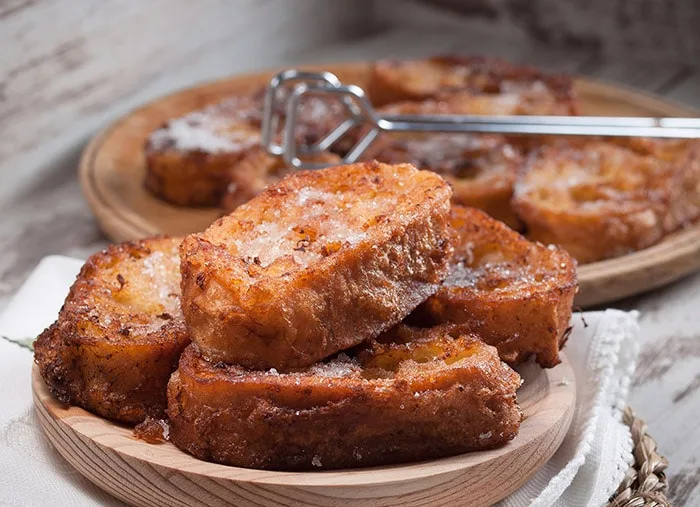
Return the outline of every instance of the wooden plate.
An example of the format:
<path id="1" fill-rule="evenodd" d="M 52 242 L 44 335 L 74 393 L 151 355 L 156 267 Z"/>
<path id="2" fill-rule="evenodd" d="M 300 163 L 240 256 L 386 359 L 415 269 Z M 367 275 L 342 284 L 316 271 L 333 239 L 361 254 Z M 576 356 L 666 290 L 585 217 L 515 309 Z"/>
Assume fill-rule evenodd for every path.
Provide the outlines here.
<path id="1" fill-rule="evenodd" d="M 563 354 L 562 363 L 553 369 L 544 370 L 533 364 L 525 365 L 519 370 L 525 381 L 517 394 L 525 416 L 518 436 L 509 444 L 494 450 L 471 453 L 433 461 L 365 469 L 298 473 L 263 471 L 225 466 L 201 461 L 179 450 L 170 443 L 148 444 L 133 437 L 130 428 L 108 421 L 76 407 L 66 408 L 54 399 L 41 378 L 35 364 L 33 371 L 33 387 L 34 403 L 40 423 L 50 441 L 62 456 L 83 475 L 100 487 L 130 504 L 140 506 L 253 506 L 266 505 L 361 506 L 464 505 L 467 498 L 469 506 L 489 505 L 502 499 L 527 481 L 556 451 L 567 433 L 575 408 L 575 384 L 573 371 Z"/>
<path id="2" fill-rule="evenodd" d="M 267 82 L 277 70 L 238 76 L 182 91 L 158 100 L 132 112 L 108 127 L 95 137 L 84 151 L 80 165 L 80 179 L 84 193 L 103 230 L 115 241 L 123 241 L 159 234 L 182 235 L 204 229 L 219 215 L 219 210 L 173 207 L 151 196 L 143 187 L 145 168 L 143 148 L 146 137 L 166 120 L 221 100 L 228 95 L 256 89 Z M 662 286 L 700 268 L 700 225 L 677 233 L 655 246 L 623 257 L 582 266 L 579 271 L 580 291 L 575 302 L 582 307 L 605 303 Z M 639 91 L 580 78 L 576 82 L 584 115 L 695 116 L 698 112 Z M 332 71 L 343 81 L 364 86 L 367 80 L 368 64 L 358 63 L 305 68 Z"/>

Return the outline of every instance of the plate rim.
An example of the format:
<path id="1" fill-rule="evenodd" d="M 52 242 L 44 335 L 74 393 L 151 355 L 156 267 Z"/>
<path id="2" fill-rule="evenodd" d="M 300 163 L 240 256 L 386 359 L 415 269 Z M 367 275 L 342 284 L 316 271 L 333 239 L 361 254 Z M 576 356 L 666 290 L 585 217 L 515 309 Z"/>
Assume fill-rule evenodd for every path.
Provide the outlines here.
<path id="1" fill-rule="evenodd" d="M 569 431 L 576 405 L 576 380 L 574 371 L 565 354 L 561 353 L 562 362 L 554 369 L 540 369 L 535 365 L 530 366 L 542 372 L 549 393 L 538 401 L 538 411 L 525 418 L 518 436 L 511 442 L 492 450 L 472 452 L 434 460 L 351 470 L 325 470 L 306 472 L 269 471 L 228 466 L 203 461 L 181 451 L 172 444 L 148 444 L 131 436 L 131 428 L 105 419 L 76 406 L 66 407 L 54 397 L 40 375 L 38 365 L 34 364 L 32 370 L 32 387 L 33 403 L 42 431 L 48 434 L 47 426 L 58 425 L 62 431 L 67 431 L 91 442 L 101 448 L 107 448 L 121 457 L 140 461 L 149 466 L 169 469 L 173 472 L 256 485 L 302 488 L 350 487 L 354 488 L 406 484 L 417 480 L 464 473 L 476 466 L 488 466 L 506 458 L 513 453 L 521 452 L 540 443 L 552 428 L 564 429 L 553 438 L 554 445 L 546 450 L 546 458 L 517 485 L 510 490 L 509 494 L 531 477 L 554 455 Z M 99 439 L 116 432 L 118 440 L 130 443 L 118 449 L 109 446 Z M 174 452 L 186 463 L 167 464 L 157 460 L 160 456 L 164 459 Z M 546 417 L 552 421 L 548 427 L 536 429 Z M 527 440 L 520 439 L 524 427 L 527 432 Z M 54 424 L 44 419 L 43 410 Z M 65 451 L 52 442 L 62 455 Z M 200 470 L 209 468 L 215 471 L 205 473 Z M 398 477 L 388 481 L 388 475 Z"/>

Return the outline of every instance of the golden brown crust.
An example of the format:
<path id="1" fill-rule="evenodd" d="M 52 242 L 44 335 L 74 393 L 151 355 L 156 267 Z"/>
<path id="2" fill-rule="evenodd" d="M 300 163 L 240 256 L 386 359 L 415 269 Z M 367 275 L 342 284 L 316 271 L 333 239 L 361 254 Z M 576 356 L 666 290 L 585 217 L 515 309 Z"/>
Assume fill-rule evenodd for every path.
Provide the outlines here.
<path id="1" fill-rule="evenodd" d="M 294 173 L 215 223 L 203 233 L 188 236 L 182 244 L 182 308 L 191 334 L 207 358 L 263 369 L 273 367 L 281 370 L 309 364 L 373 337 L 402 320 L 418 304 L 438 289 L 452 251 L 449 223 L 449 187 L 438 175 L 406 165 L 390 166 L 376 162 Z"/>
<path id="2" fill-rule="evenodd" d="M 559 349 L 566 338 L 577 284 L 575 262 L 563 249 L 530 242 L 501 223 L 492 219 L 479 210 L 454 206 L 452 210 L 452 223 L 459 236 L 448 276 L 439 291 L 416 310 L 409 320 L 423 325 L 458 324 L 460 330 L 475 333 L 487 343 L 496 347 L 502 359 L 512 365 L 520 363 L 532 354 L 542 367 L 552 367 L 559 363 Z"/>
<path id="3" fill-rule="evenodd" d="M 197 207 L 214 207 L 218 206 L 227 187 L 229 169 L 240 160 L 242 153 L 238 152 L 228 153 L 208 153 L 197 151 L 184 154 L 174 150 L 165 151 L 150 151 L 146 153 L 146 159 L 147 169 L 145 181 L 146 188 L 155 196 L 169 203 L 180 206 Z"/>
<path id="4" fill-rule="evenodd" d="M 368 93 L 374 105 L 378 106 L 401 101 L 417 101 L 449 95 L 456 92 L 465 93 L 503 94 L 522 97 L 522 106 L 519 114 L 556 114 L 561 115 L 576 114 L 578 109 L 572 80 L 569 76 L 548 74 L 532 67 L 518 66 L 496 58 L 469 56 L 439 56 L 428 59 L 407 61 L 385 60 L 372 64 L 368 86 Z"/>
<path id="5" fill-rule="evenodd" d="M 285 176 L 293 172 L 282 158 L 269 155 L 261 147 L 250 149 L 237 163 L 231 165 L 229 171 L 229 182 L 221 202 L 221 206 L 226 213 L 230 213 L 240 205 L 248 201 L 263 191 L 267 186 L 277 183 Z M 335 165 L 340 164 L 340 156 L 327 152 L 321 152 L 303 159 L 308 162 Z"/>
<path id="6" fill-rule="evenodd" d="M 462 336 L 455 339 L 436 330 L 418 331 L 405 330 L 392 333 L 377 343 L 350 357 L 344 354 L 335 359 L 286 374 L 273 371 L 248 371 L 236 366 L 212 363 L 202 358 L 194 344 L 183 353 L 178 370 L 172 377 L 168 389 L 171 440 L 175 445 L 199 458 L 235 466 L 279 470 L 331 469 L 370 466 L 435 458 L 498 446 L 512 439 L 517 433 L 522 416 L 514 398 L 521 378 L 498 359 L 496 351 L 473 337 Z"/>
<path id="7" fill-rule="evenodd" d="M 542 242 L 559 244 L 582 264 L 622 255 L 651 246 L 669 233 L 697 218 L 700 213 L 698 142 L 672 142 L 619 139 L 611 141 L 593 141 L 571 145 L 565 142 L 545 146 L 533 154 L 515 189 L 513 203 L 516 212 L 527 225 L 529 237 Z"/>
<path id="8" fill-rule="evenodd" d="M 249 150 L 259 146 L 261 135 L 263 92 L 259 91 L 250 95 L 232 96 L 221 102 L 169 121 L 149 136 L 145 146 L 146 168 L 145 187 L 156 196 L 173 204 L 185 206 L 219 206 L 230 182 L 230 172 Z M 318 140 L 340 122 L 346 113 L 343 105 L 336 99 L 311 95 L 303 98 L 299 111 L 297 132 L 298 142 L 312 143 Z M 278 111 L 283 117 L 285 111 Z"/>
<path id="9" fill-rule="evenodd" d="M 107 418 L 129 423 L 138 423 L 147 416 L 162 417 L 166 406 L 165 390 L 170 374 L 175 370 L 180 353 L 189 342 L 179 304 L 179 276 L 178 239 L 154 238 L 113 246 L 89 258 L 72 287 L 56 322 L 39 336 L 35 344 L 35 360 L 45 381 L 55 396 L 64 403 L 77 405 Z"/>

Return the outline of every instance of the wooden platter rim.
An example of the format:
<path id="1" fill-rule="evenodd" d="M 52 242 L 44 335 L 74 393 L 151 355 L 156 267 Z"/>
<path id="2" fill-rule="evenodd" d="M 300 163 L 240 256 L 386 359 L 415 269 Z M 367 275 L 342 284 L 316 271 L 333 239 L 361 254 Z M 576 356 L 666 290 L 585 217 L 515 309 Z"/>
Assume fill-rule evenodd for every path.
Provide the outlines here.
<path id="1" fill-rule="evenodd" d="M 623 256 L 589 264 L 585 264 L 578 267 L 579 276 L 604 277 L 608 271 L 625 272 L 633 272 L 638 268 L 629 263 L 630 259 L 640 259 L 644 267 L 652 267 L 654 264 L 647 254 L 642 261 L 640 252 L 653 253 L 670 248 L 677 251 L 683 247 L 682 254 L 687 250 L 690 252 L 700 252 L 700 224 L 696 223 L 685 228 L 670 235 L 663 241 L 639 251 L 628 254 Z"/>
<path id="2" fill-rule="evenodd" d="M 619 100 L 629 100 L 630 95 L 636 98 L 635 99 L 647 102 L 647 107 L 658 108 L 666 110 L 674 109 L 674 112 L 665 114 L 681 116 L 689 116 L 694 117 L 700 115 L 700 109 L 689 106 L 679 101 L 661 96 L 648 91 L 636 88 L 627 84 L 617 83 L 603 79 L 574 74 L 573 76 L 576 89 L 581 86 L 588 89 L 588 90 L 614 97 Z"/>
<path id="3" fill-rule="evenodd" d="M 48 434 L 50 426 L 55 425 L 62 431 L 69 431 L 85 438 L 102 449 L 108 449 L 119 455 L 142 461 L 149 465 L 168 469 L 172 472 L 251 484 L 312 489 L 326 487 L 353 488 L 379 486 L 404 485 L 416 480 L 463 473 L 476 466 L 488 466 L 504 459 L 514 453 L 526 451 L 531 447 L 538 446 L 547 438 L 551 438 L 549 450 L 543 461 L 510 491 L 514 491 L 535 473 L 556 452 L 568 432 L 575 409 L 576 395 L 574 371 L 563 353 L 562 363 L 554 369 L 543 370 L 535 365 L 529 365 L 533 369 L 538 368 L 538 383 L 546 387 L 547 393 L 538 401 L 537 411 L 524 419 L 519 436 L 504 446 L 493 450 L 468 453 L 436 460 L 363 469 L 302 472 L 285 472 L 257 470 L 226 466 L 199 460 L 177 449 L 171 444 L 147 444 L 130 436 L 131 428 L 108 421 L 77 407 L 65 407 L 52 396 L 40 375 L 37 365 L 32 366 L 32 389 L 35 411 L 43 410 L 48 414 L 50 421 L 39 414 L 39 420 L 43 430 Z M 130 439 L 129 444 L 117 449 L 107 445 L 103 440 L 110 432 L 119 434 L 119 439 Z M 177 464 L 156 461 L 160 453 L 165 456 L 175 451 L 182 458 Z M 537 425 L 548 417 L 551 423 L 548 427 L 537 430 Z M 96 424 L 101 430 L 96 436 L 90 424 Z M 62 455 L 65 451 L 54 444 Z M 151 459 L 143 458 L 150 455 Z"/>
<path id="4" fill-rule="evenodd" d="M 644 291 L 634 290 L 623 294 L 618 291 L 613 297 L 607 298 L 601 296 L 591 300 L 585 297 L 578 299 L 577 303 L 584 307 L 592 305 L 605 303 L 642 292 L 646 292 L 660 287 L 677 279 L 700 269 L 700 223 L 696 223 L 670 235 L 660 242 L 644 249 L 623 256 L 594 263 L 581 265 L 577 269 L 580 286 L 584 287 L 596 284 L 612 284 L 621 280 L 632 279 L 642 274 L 654 270 L 659 272 L 659 277 L 655 282 L 647 281 Z M 664 275 L 665 267 L 672 262 L 685 266 L 682 272 L 675 273 L 670 271 Z M 666 257 L 663 262 L 659 262 L 659 257 Z"/>
<path id="5" fill-rule="evenodd" d="M 122 215 L 122 226 L 130 230 L 129 236 L 137 237 L 158 234 L 160 232 L 141 229 L 134 223 L 132 218 L 128 216 L 123 216 L 124 210 L 114 205 L 102 194 L 95 180 L 97 175 L 93 168 L 95 167 L 94 162 L 99 153 L 100 149 L 109 137 L 109 135 L 125 122 L 128 118 L 142 110 L 148 108 L 153 102 L 137 108 L 122 116 L 96 134 L 84 149 L 79 160 L 78 173 L 82 191 L 101 228 L 110 238 L 119 237 L 121 234 L 116 234 L 105 224 L 102 207 L 105 207 L 116 216 Z"/>

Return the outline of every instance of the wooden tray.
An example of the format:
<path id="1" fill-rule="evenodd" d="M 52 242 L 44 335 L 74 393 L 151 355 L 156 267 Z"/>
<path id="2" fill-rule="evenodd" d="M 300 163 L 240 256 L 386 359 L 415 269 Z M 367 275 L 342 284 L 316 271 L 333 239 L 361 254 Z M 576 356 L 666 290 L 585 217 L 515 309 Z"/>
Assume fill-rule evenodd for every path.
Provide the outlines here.
<path id="1" fill-rule="evenodd" d="M 567 433 L 575 408 L 575 383 L 572 369 L 562 353 L 562 364 L 546 371 L 531 363 L 519 369 L 525 381 L 518 393 L 518 399 L 525 416 L 518 436 L 510 443 L 498 449 L 471 453 L 433 461 L 366 469 L 296 473 L 263 471 L 225 466 L 201 461 L 179 450 L 170 443 L 148 444 L 133 437 L 131 428 L 113 423 L 76 407 L 64 407 L 51 396 L 35 365 L 33 371 L 33 399 L 40 423 L 50 441 L 62 456 L 83 475 L 100 487 L 130 504 L 140 506 L 217 506 L 302 505 L 325 506 L 443 505 L 463 506 L 467 497 L 469 506 L 489 505 L 502 499 L 527 481 L 556 451 Z"/>
<path id="2" fill-rule="evenodd" d="M 143 187 L 145 168 L 143 148 L 146 137 L 166 120 L 221 100 L 228 95 L 256 89 L 267 82 L 277 70 L 238 76 L 188 89 L 160 99 L 130 113 L 105 129 L 92 140 L 83 153 L 79 170 L 83 191 L 101 227 L 109 237 L 118 242 L 159 234 L 182 235 L 204 229 L 219 216 L 219 210 L 173 207 L 151 196 Z M 605 303 L 662 286 L 700 268 L 700 225 L 677 233 L 655 246 L 623 257 L 582 266 L 579 270 L 580 291 L 575 304 L 588 306 Z M 584 115 L 695 116 L 697 112 L 642 92 L 581 78 L 576 83 Z M 332 71 L 343 81 L 365 86 L 369 66 L 365 63 L 333 64 L 304 67 L 310 69 Z"/>

